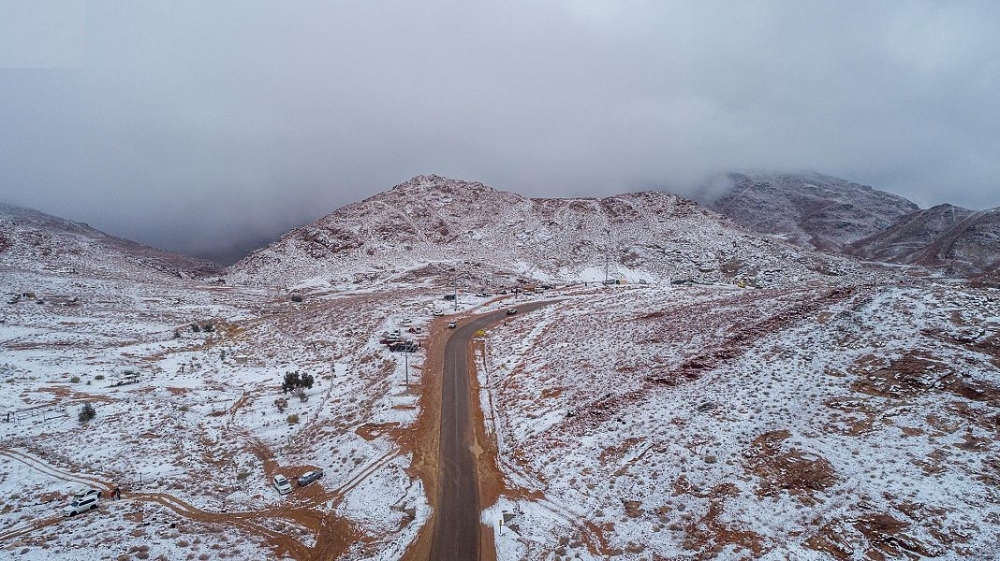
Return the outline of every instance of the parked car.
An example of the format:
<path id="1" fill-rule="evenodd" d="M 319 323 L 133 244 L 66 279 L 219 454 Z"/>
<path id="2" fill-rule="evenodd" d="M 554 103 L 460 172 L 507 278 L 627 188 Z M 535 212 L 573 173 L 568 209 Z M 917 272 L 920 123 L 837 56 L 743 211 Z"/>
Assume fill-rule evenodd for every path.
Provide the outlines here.
<path id="1" fill-rule="evenodd" d="M 276 474 L 273 478 L 273 483 L 280 495 L 283 495 L 291 493 L 293 489 L 289 481 L 284 475 L 280 474 Z"/>
<path id="2" fill-rule="evenodd" d="M 391 352 L 403 352 L 410 353 L 417 352 L 419 346 L 419 342 L 410 340 L 405 341 L 400 341 L 391 343 L 387 346 Z"/>
<path id="3" fill-rule="evenodd" d="M 310 483 L 315 481 L 323 476 L 323 471 L 320 469 L 316 469 L 314 470 L 308 471 L 298 477 L 297 482 L 300 487 L 307 485 Z"/>
<path id="4" fill-rule="evenodd" d="M 73 500 L 82 500 L 92 496 L 94 497 L 101 498 L 101 491 L 97 489 L 91 488 L 83 488 L 73 496 Z"/>
<path id="5" fill-rule="evenodd" d="M 432 313 L 433 316 L 443 316 L 444 314 L 444 312 L 440 310 L 435 309 Z"/>
<path id="6" fill-rule="evenodd" d="M 508 314 L 506 315 L 514 315 L 517 313 L 517 309 L 515 308 L 508 308 L 506 313 Z"/>
<path id="7" fill-rule="evenodd" d="M 457 322 L 453 321 L 452 321 L 448 323 L 448 328 L 449 328 L 453 329 L 457 327 Z"/>
<path id="8" fill-rule="evenodd" d="M 69 505 L 63 508 L 63 515 L 69 517 L 97 508 L 99 500 L 97 495 L 92 495 L 86 498 L 75 500 Z"/>

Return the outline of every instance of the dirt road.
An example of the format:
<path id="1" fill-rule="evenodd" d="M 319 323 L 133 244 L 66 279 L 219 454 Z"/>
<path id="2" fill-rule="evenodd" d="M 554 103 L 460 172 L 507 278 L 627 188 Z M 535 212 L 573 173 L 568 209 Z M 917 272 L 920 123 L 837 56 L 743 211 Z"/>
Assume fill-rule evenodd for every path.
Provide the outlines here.
<path id="1" fill-rule="evenodd" d="M 439 483 L 437 501 L 438 512 L 435 518 L 429 560 L 480 560 L 480 515 L 478 474 L 472 448 L 474 444 L 474 431 L 471 409 L 469 358 L 470 343 L 475 333 L 507 317 L 505 310 L 479 316 L 461 324 L 451 335 L 446 343 L 442 389 L 439 453 Z M 540 302 L 517 306 L 520 315 L 552 302 Z"/>

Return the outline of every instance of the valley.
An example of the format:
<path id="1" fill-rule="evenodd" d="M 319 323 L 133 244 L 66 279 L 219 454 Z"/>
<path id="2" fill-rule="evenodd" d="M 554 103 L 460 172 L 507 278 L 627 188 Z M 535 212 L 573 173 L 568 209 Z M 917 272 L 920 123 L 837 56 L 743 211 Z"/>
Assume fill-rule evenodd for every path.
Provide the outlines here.
<path id="1" fill-rule="evenodd" d="M 1000 554 L 995 530 L 1000 520 L 1000 290 L 986 282 L 973 283 L 925 269 L 867 264 L 744 231 L 691 203 L 654 193 L 601 199 L 522 199 L 475 184 L 422 176 L 393 190 L 410 205 L 404 217 L 376 198 L 298 230 L 226 270 L 105 240 L 99 233 L 23 214 L 2 222 L 0 330 L 0 552 L 16 559 L 422 559 L 447 557 L 440 547 L 458 545 L 481 559 L 838 559 L 991 558 Z M 61 511 L 82 488 L 99 488 L 104 496 L 96 510 L 64 517 Z M 494 201 L 506 201 L 500 226 L 489 229 L 478 222 Z M 295 478 L 319 468 L 323 477 L 300 487 Z M 272 483 L 278 473 L 292 482 L 286 495 Z"/>

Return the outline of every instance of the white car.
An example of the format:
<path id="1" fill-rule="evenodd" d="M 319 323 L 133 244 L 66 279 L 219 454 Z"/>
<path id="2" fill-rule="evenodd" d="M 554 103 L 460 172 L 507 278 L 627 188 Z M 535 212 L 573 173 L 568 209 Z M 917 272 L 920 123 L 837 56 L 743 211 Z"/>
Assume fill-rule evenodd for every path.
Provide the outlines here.
<path id="1" fill-rule="evenodd" d="M 101 498 L 101 491 L 97 489 L 91 488 L 83 488 L 73 496 L 73 500 L 82 500 L 92 496 L 99 498 Z"/>
<path id="2" fill-rule="evenodd" d="M 432 315 L 436 317 L 445 315 L 444 314 L 444 312 L 440 310 L 435 310 L 437 309 L 433 310 Z"/>
<path id="3" fill-rule="evenodd" d="M 281 474 L 276 474 L 273 478 L 273 483 L 279 494 L 283 495 L 291 493 L 293 489 L 290 483 L 286 477 Z"/>
<path id="4" fill-rule="evenodd" d="M 63 515 L 67 517 L 73 516 L 97 508 L 98 504 L 98 498 L 96 495 L 92 495 L 86 498 L 75 500 L 63 509 Z"/>

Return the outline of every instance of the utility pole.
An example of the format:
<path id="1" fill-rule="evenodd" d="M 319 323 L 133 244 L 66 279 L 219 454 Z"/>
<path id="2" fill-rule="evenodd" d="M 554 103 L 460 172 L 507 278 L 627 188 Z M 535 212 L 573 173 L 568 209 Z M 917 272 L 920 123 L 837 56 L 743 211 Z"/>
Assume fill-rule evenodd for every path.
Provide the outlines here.
<path id="1" fill-rule="evenodd" d="M 605 243 L 604 276 L 604 285 L 608 285 L 609 275 L 609 262 L 610 240 L 610 230 L 607 228 L 605 228 Z"/>

